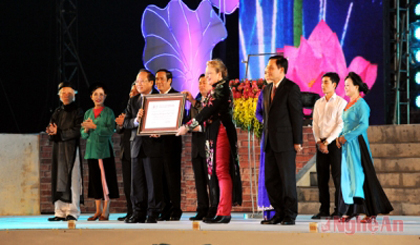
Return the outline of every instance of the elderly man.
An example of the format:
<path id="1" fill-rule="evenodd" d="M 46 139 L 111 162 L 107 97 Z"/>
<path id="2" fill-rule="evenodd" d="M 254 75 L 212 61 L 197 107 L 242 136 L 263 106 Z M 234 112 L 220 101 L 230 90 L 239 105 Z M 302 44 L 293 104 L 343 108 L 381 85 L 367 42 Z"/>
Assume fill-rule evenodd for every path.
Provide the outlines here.
<path id="1" fill-rule="evenodd" d="M 50 123 L 45 130 L 53 144 L 52 165 L 52 171 L 51 175 L 52 183 L 52 199 L 55 209 L 55 216 L 47 220 L 49 221 L 60 221 L 77 220 L 80 215 L 80 203 L 83 203 L 82 178 L 82 165 L 80 161 L 81 157 L 79 149 L 80 141 L 80 130 L 84 115 L 83 110 L 78 107 L 74 101 L 76 92 L 70 83 L 64 82 L 59 85 L 59 95 L 62 105 L 55 110 L 51 118 Z"/>
<path id="2" fill-rule="evenodd" d="M 136 88 L 140 94 L 130 98 L 127 107 L 123 125 L 124 129 L 131 130 L 131 147 L 130 151 L 131 157 L 131 168 L 132 172 L 131 185 L 131 198 L 133 213 L 130 218 L 126 219 L 124 223 L 157 223 L 158 216 L 162 209 L 163 203 L 163 191 L 162 187 L 163 167 L 163 161 L 162 152 L 164 152 L 163 144 L 163 140 L 156 135 L 148 136 L 138 136 L 137 131 L 143 115 L 142 105 L 144 96 L 159 93 L 153 89 L 155 77 L 149 70 L 141 69 L 136 78 Z"/>

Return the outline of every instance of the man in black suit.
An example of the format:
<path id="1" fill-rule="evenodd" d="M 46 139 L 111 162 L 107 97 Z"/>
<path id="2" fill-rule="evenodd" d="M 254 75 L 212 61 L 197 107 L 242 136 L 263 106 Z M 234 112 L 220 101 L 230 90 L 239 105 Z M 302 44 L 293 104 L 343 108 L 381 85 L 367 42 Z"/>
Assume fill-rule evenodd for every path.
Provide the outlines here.
<path id="1" fill-rule="evenodd" d="M 192 150 L 191 154 L 191 158 L 195 181 L 195 184 L 197 196 L 197 212 L 196 216 L 188 218 L 193 221 L 196 220 L 213 219 L 216 214 L 219 199 L 213 200 L 212 195 L 209 199 L 208 187 L 208 172 L 205 147 L 206 135 L 202 132 L 192 132 L 191 143 Z M 203 73 L 199 78 L 199 93 L 195 98 L 187 91 L 181 92 L 186 94 L 186 98 L 191 102 L 190 117 L 188 118 L 195 118 L 203 107 L 202 102 L 209 92 L 211 91 L 212 87 L 207 81 Z M 209 204 L 209 200 L 210 198 L 210 206 Z"/>
<path id="2" fill-rule="evenodd" d="M 131 130 L 126 130 L 123 126 L 125 115 L 125 111 L 118 116 L 115 120 L 116 124 L 116 131 L 118 134 L 122 134 L 120 145 L 121 152 L 120 157 L 122 165 L 123 180 L 123 184 L 124 192 L 126 199 L 127 212 L 126 216 L 120 217 L 116 220 L 121 221 L 128 220 L 132 215 L 132 205 L 130 196 L 131 194 L 131 158 L 130 147 Z M 129 98 L 133 97 L 139 94 L 136 87 L 135 82 L 132 85 L 131 90 L 129 94 Z M 125 99 L 125 108 L 128 102 Z"/>
<path id="3" fill-rule="evenodd" d="M 163 141 L 159 136 L 137 136 L 137 129 L 141 121 L 143 115 L 142 102 L 142 97 L 149 94 L 159 93 L 153 89 L 155 76 L 149 71 L 142 69 L 138 74 L 136 80 L 136 86 L 140 94 L 131 98 L 128 103 L 123 127 L 127 129 L 131 129 L 131 148 L 132 170 L 131 197 L 133 209 L 133 214 L 129 219 L 124 222 L 129 223 L 156 223 L 158 216 L 161 211 L 163 204 L 163 192 L 162 188 L 163 164 L 162 152 L 164 152 Z"/>
<path id="4" fill-rule="evenodd" d="M 181 204 L 181 164 L 182 142 L 182 138 L 174 135 L 161 136 L 164 143 L 164 170 L 165 174 L 163 179 L 164 187 L 164 194 L 165 206 L 158 220 L 160 221 L 167 220 L 175 221 L 180 220 L 182 215 Z M 165 69 L 161 69 L 156 72 L 156 84 L 159 94 L 180 93 L 171 87 L 172 81 L 172 73 Z"/>
<path id="5" fill-rule="evenodd" d="M 273 81 L 263 89 L 264 106 L 264 120 L 265 124 L 264 129 L 265 134 L 264 149 L 266 153 L 265 164 L 265 182 L 270 202 L 275 210 L 276 214 L 271 220 L 263 220 L 260 224 L 271 224 L 294 225 L 297 214 L 296 168 L 295 160 L 297 152 L 302 150 L 302 122 L 303 118 L 302 111 L 301 94 L 298 85 L 284 77 L 288 68 L 288 62 L 283 56 L 272 56 L 269 60 L 266 70 L 266 79 Z"/>

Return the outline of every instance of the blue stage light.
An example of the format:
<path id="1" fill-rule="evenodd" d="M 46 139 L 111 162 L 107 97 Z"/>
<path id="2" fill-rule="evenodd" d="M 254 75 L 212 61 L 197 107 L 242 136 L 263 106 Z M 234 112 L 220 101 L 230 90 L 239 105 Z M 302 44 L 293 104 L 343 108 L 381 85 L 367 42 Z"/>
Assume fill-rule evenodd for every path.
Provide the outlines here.
<path id="1" fill-rule="evenodd" d="M 420 40 L 420 26 L 416 26 L 418 27 L 415 27 L 414 33 L 414 37 L 418 40 Z"/>
<path id="2" fill-rule="evenodd" d="M 415 61 L 418 63 L 420 63 L 420 49 L 419 51 L 418 49 L 414 51 Z"/>
<path id="3" fill-rule="evenodd" d="M 418 16 L 420 16 L 420 3 L 418 3 L 417 5 L 416 3 L 415 10 L 415 14 Z"/>
<path id="4" fill-rule="evenodd" d="M 415 74 L 414 79 L 415 83 L 419 85 L 420 85 L 420 71 L 417 71 Z"/>
<path id="5" fill-rule="evenodd" d="M 420 71 L 417 71 L 415 75 L 415 83 L 419 85 L 420 85 Z"/>
<path id="6" fill-rule="evenodd" d="M 417 95 L 415 102 L 417 108 L 420 108 L 420 95 Z"/>

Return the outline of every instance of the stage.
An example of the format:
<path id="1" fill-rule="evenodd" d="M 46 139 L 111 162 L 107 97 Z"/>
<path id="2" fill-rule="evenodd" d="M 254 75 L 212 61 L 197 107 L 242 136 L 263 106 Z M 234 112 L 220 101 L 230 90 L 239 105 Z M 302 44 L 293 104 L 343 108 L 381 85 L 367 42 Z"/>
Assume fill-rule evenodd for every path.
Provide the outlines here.
<path id="1" fill-rule="evenodd" d="M 271 225 L 260 225 L 261 218 L 251 218 L 250 214 L 238 213 L 233 214 L 232 221 L 228 224 L 207 224 L 200 222 L 199 229 L 193 229 L 193 222 L 188 220 L 194 213 L 184 213 L 181 221 L 166 221 L 155 224 L 127 224 L 115 220 L 124 214 L 111 214 L 109 222 L 88 222 L 87 218 L 91 215 L 83 214 L 76 223 L 76 229 L 68 229 L 68 222 L 48 222 L 47 218 L 53 215 L 27 216 L 6 216 L 0 217 L 0 244 L 49 244 L 56 240 L 58 244 L 76 244 L 80 243 L 87 244 L 109 244 L 113 243 L 128 244 L 259 244 L 275 244 L 288 240 L 302 244 L 334 244 L 342 242 L 361 243 L 374 241 L 383 244 L 411 244 L 420 242 L 420 218 L 416 216 L 384 216 L 378 217 L 378 223 L 374 225 L 364 225 L 353 221 L 344 225 L 324 220 L 315 222 L 310 219 L 311 215 L 298 215 L 295 226 Z M 310 230 L 310 226 L 315 229 Z"/>

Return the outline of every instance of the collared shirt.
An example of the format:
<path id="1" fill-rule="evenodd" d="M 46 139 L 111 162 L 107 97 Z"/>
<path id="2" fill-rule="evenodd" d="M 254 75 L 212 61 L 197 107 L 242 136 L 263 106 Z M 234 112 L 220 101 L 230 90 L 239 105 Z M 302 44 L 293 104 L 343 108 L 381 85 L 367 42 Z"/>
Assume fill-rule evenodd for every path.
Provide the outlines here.
<path id="1" fill-rule="evenodd" d="M 169 92 L 172 88 L 171 85 L 170 88 L 164 93 L 160 93 L 163 94 L 168 94 Z"/>
<path id="2" fill-rule="evenodd" d="M 137 126 L 135 127 L 139 126 L 139 122 L 137 117 L 136 115 L 136 119 L 134 121 L 134 126 Z M 146 95 L 140 94 L 139 98 L 137 99 L 140 100 Z M 153 90 L 153 87 L 152 89 L 148 94 L 148 95 L 152 94 Z"/>
<path id="3" fill-rule="evenodd" d="M 342 98 L 338 96 L 334 93 L 332 97 L 327 101 L 325 96 L 316 101 L 314 108 L 313 115 L 313 132 L 316 143 L 322 139 L 326 139 L 327 143 L 329 144 L 337 138 L 343 129 L 343 125 L 342 114 L 346 105 L 347 105 L 347 101 Z"/>
<path id="4" fill-rule="evenodd" d="M 273 86 L 275 86 L 277 90 L 278 87 L 285 78 L 285 77 L 276 84 L 273 82 Z"/>

